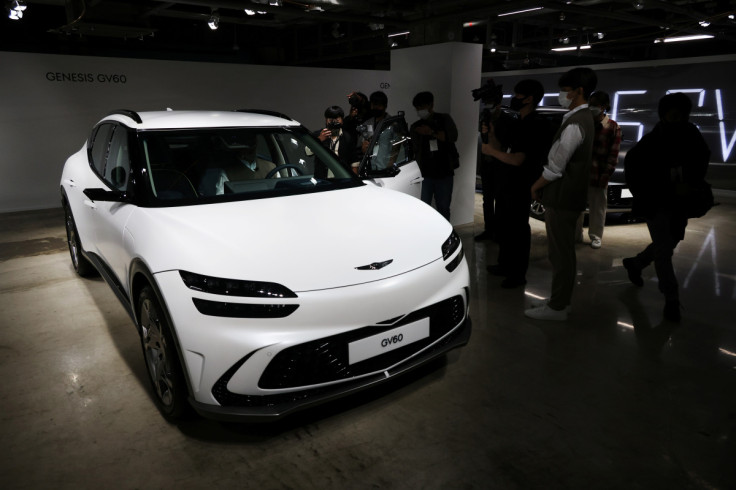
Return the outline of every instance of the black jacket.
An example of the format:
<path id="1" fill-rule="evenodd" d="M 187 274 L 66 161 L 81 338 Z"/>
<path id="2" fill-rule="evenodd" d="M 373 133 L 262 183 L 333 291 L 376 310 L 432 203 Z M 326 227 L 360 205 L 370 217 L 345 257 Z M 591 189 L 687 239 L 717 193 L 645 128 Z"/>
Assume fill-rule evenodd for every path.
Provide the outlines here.
<path id="1" fill-rule="evenodd" d="M 678 210 L 678 190 L 684 185 L 697 185 L 704 180 L 710 158 L 710 150 L 696 126 L 689 122 L 669 123 L 660 122 L 635 145 L 627 154 L 624 162 L 626 180 L 633 195 L 632 213 L 638 216 L 651 216 L 658 210 Z"/>

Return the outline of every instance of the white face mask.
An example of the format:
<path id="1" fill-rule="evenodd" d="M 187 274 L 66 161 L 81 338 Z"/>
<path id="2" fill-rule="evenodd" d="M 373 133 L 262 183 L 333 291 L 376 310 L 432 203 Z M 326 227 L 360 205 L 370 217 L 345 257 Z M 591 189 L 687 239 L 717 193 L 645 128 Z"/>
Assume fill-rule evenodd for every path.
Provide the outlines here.
<path id="1" fill-rule="evenodd" d="M 565 91 L 560 91 L 559 96 L 558 94 L 558 99 L 561 106 L 566 109 L 570 107 L 572 100 L 567 98 L 567 96 L 569 92 Z"/>
<path id="2" fill-rule="evenodd" d="M 417 110 L 417 114 L 420 119 L 426 119 L 428 118 L 430 114 L 428 110 L 424 109 L 420 109 L 422 110 Z"/>

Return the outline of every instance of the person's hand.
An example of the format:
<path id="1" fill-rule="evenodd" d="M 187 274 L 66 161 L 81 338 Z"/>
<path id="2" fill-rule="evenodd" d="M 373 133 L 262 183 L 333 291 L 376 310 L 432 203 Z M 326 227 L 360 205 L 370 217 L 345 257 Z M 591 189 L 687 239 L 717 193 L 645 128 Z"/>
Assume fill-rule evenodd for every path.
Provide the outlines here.
<path id="1" fill-rule="evenodd" d="M 425 136 L 430 136 L 434 133 L 433 132 L 432 128 L 426 125 L 422 125 L 415 128 L 415 132 L 420 135 Z"/>
<path id="2" fill-rule="evenodd" d="M 370 142 L 368 140 L 364 140 L 362 144 L 362 151 L 364 154 L 367 150 Z"/>
<path id="3" fill-rule="evenodd" d="M 318 137 L 319 140 L 323 142 L 330 138 L 332 134 L 331 130 L 327 128 L 323 128 Z"/>
<path id="4" fill-rule="evenodd" d="M 532 200 L 537 201 L 541 201 L 542 196 L 541 193 L 541 187 L 538 187 L 536 184 L 531 187 L 531 196 Z"/>

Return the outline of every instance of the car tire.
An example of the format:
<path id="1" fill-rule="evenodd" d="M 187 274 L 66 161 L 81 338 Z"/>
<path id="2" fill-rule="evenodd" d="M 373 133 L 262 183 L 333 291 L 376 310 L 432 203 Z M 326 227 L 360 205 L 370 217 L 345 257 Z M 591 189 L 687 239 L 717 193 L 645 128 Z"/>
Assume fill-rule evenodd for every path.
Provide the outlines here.
<path id="1" fill-rule="evenodd" d="M 145 286 L 138 297 L 138 314 L 142 349 L 145 363 L 153 391 L 154 400 L 159 410 L 166 419 L 172 422 L 178 422 L 190 415 L 189 404 L 187 400 L 188 392 L 181 364 L 166 315 L 153 289 L 149 286 Z"/>
<path id="2" fill-rule="evenodd" d="M 77 274 L 81 277 L 89 277 L 97 274 L 97 272 L 93 265 L 86 259 L 82 253 L 82 249 L 81 244 L 74 219 L 68 205 L 64 205 L 65 215 L 65 223 L 67 239 L 72 264 Z"/>

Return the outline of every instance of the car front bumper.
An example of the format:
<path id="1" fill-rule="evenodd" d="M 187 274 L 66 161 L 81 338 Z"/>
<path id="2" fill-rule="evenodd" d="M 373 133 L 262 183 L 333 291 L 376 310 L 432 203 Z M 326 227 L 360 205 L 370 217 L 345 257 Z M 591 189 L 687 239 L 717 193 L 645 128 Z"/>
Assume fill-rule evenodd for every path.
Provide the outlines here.
<path id="1" fill-rule="evenodd" d="M 470 322 L 468 318 L 469 282 L 468 267 L 459 250 L 455 257 L 461 260 L 458 267 L 451 272 L 445 266 L 453 260 L 439 260 L 420 268 L 387 279 L 341 288 L 297 293 L 299 297 L 277 300 L 282 304 L 299 306 L 290 314 L 280 318 L 229 318 L 202 314 L 194 305 L 194 299 L 235 303 L 267 303 L 275 300 L 224 297 L 187 289 L 177 270 L 156 274 L 156 279 L 172 320 L 182 363 L 188 379 L 192 406 L 204 416 L 219 419 L 256 420 L 275 419 L 297 410 L 379 384 L 466 343 L 470 334 Z M 406 334 L 407 340 L 417 328 L 423 331 L 418 338 L 384 350 L 374 345 L 366 359 L 355 358 L 351 351 L 363 340 L 388 344 Z"/>

